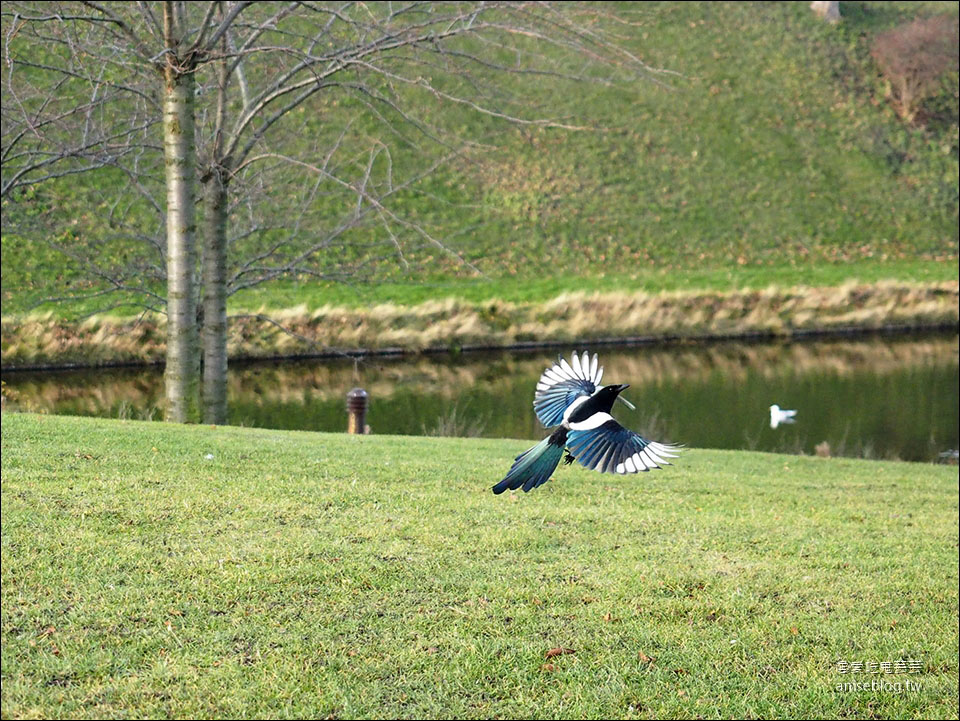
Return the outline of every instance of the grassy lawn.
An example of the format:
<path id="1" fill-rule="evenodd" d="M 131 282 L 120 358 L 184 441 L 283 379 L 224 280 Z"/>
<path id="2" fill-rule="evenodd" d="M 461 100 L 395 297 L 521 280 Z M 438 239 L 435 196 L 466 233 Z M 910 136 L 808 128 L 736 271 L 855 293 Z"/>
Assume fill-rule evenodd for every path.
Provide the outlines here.
<path id="1" fill-rule="evenodd" d="M 325 717 L 955 717 L 958 712 L 958 500 L 957 468 L 690 449 L 676 466 L 637 478 L 607 478 L 574 467 L 558 471 L 558 480 L 529 495 L 494 497 L 489 489 L 525 445 L 523 441 L 370 437 L 4 414 L 2 424 L 2 712 L 4 717 L 234 716 Z M 838 662 L 889 662 L 919 660 L 918 673 L 840 674 Z M 842 691 L 838 683 L 899 683 L 901 690 Z M 573 650 L 547 659 L 553 648 Z"/>

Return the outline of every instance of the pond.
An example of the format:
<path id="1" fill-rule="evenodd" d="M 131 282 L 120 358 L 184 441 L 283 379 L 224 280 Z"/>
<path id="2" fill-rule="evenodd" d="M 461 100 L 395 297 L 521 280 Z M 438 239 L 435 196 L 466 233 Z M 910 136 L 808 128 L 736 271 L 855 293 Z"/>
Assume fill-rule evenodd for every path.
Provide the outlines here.
<path id="1" fill-rule="evenodd" d="M 651 438 L 699 447 L 777 451 L 842 455 L 934 462 L 942 452 L 958 448 L 958 335 L 759 344 L 734 343 L 598 349 L 606 383 L 631 383 L 625 395 L 638 408 L 634 412 L 619 404 L 615 411 L 619 421 Z M 381 359 L 240 364 L 231 370 L 229 382 L 230 422 L 237 425 L 321 431 L 345 430 L 345 393 L 358 385 L 372 397 L 367 419 L 373 433 L 499 437 L 538 439 L 544 436 L 531 407 L 538 375 L 558 356 L 556 350 Z M 2 372 L 7 407 L 42 412 L 141 419 L 159 418 L 163 392 L 160 368 L 36 373 Z M 770 428 L 770 405 L 797 410 L 797 423 Z"/>

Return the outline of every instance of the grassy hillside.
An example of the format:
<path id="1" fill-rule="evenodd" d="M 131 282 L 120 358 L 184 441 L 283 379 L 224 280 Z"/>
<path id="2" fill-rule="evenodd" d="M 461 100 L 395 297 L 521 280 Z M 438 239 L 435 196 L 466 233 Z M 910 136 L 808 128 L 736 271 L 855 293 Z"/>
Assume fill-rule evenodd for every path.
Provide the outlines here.
<path id="1" fill-rule="evenodd" d="M 4 717 L 226 716 L 333 717 L 831 717 L 876 718 L 950 717 L 957 715 L 957 468 L 690 449 L 674 467 L 633 478 L 610 478 L 569 467 L 536 493 L 494 497 L 489 489 L 525 444 L 519 441 L 367 437 L 4 414 L 2 426 L 2 669 Z M 898 673 L 843 673 L 839 662 L 892 662 L 913 662 Z M 855 682 L 881 685 L 865 692 L 842 686 Z"/>
<path id="2" fill-rule="evenodd" d="M 664 88 L 648 82 L 624 81 L 612 88 L 584 85 L 559 93 L 547 83 L 535 89 L 530 100 L 598 129 L 593 131 L 514 129 L 499 137 L 497 147 L 470 154 L 434 175 L 396 208 L 443 239 L 487 275 L 479 280 L 449 257 L 412 248 L 406 256 L 410 272 L 392 255 L 370 263 L 365 279 L 378 281 L 368 300 L 402 302 L 446 295 L 530 294 L 545 297 L 560 289 L 591 289 L 611 278 L 618 289 L 646 289 L 794 285 L 798 276 L 829 285 L 850 278 L 915 280 L 919 274 L 937 280 L 956 279 L 958 174 L 957 75 L 948 77 L 923 126 L 904 126 L 884 100 L 884 86 L 869 55 L 870 40 L 878 32 L 921 15 L 957 12 L 957 3 L 845 3 L 843 23 L 832 27 L 818 20 L 804 3 L 615 3 L 610 9 L 620 16 L 619 40 L 651 65 L 675 71 Z M 3 313 L 20 312 L 50 294 L 96 288 L 74 262 L 47 248 L 40 232 L 3 236 Z M 83 183 L 119 183 L 118 177 L 93 175 L 46 187 L 8 213 L 49 215 L 59 231 L 53 234 L 82 257 L 91 253 L 108 263 L 137 255 L 123 240 L 100 246 L 106 205 L 90 204 Z M 234 299 L 234 308 L 271 307 L 338 302 L 352 291 L 290 280 Z M 488 141 L 494 129 L 489 122 L 450 107 L 439 121 Z M 304 133 L 334 133 L 355 107 L 334 104 L 324 109 L 323 122 Z M 414 172 L 425 151 L 398 144 L 394 167 L 398 179 Z M 317 271 L 335 273 L 364 252 L 353 248 L 317 259 Z M 267 243 L 270 238 L 255 236 L 247 244 Z M 426 290 L 409 290 L 426 278 Z"/>

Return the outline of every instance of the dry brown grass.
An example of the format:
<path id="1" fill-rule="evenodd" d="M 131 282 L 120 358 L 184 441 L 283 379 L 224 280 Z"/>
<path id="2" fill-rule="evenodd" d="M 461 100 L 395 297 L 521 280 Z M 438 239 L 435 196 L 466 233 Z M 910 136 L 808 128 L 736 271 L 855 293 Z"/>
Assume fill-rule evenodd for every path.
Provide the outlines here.
<path id="1" fill-rule="evenodd" d="M 957 324 L 960 283 L 955 281 L 933 284 L 883 283 L 822 288 L 805 287 L 728 292 L 569 294 L 544 303 L 470 302 L 454 299 L 430 301 L 416 306 L 381 305 L 362 309 L 324 306 L 310 313 L 304 306 L 268 314 L 288 331 L 255 316 L 234 319 L 230 325 L 228 347 L 232 358 L 253 358 L 310 354 L 334 350 L 369 350 L 400 349 L 409 351 L 482 345 L 501 346 L 534 341 L 582 341 L 637 337 L 727 335 L 761 332 L 786 337 L 797 330 Z M 164 356 L 164 322 L 161 316 L 146 317 L 139 322 L 99 315 L 77 325 L 57 324 L 49 314 L 2 319 L 2 361 L 6 367 L 73 363 L 94 365 L 111 362 L 159 362 Z"/>

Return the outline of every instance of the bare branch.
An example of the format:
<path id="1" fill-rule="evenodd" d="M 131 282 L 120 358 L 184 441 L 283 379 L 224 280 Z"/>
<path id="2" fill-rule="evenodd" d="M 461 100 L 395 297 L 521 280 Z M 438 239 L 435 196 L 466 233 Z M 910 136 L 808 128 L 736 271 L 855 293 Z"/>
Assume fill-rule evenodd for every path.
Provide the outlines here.
<path id="1" fill-rule="evenodd" d="M 149 60 L 151 56 L 141 39 L 130 27 L 127 23 L 118 17 L 107 8 L 90 0 L 83 0 L 82 4 L 100 13 L 117 27 L 129 40 L 141 58 Z"/>
<path id="2" fill-rule="evenodd" d="M 240 14 L 252 4 L 252 2 L 238 2 L 233 6 L 228 14 L 220 23 L 217 29 L 211 37 L 207 46 L 208 50 L 214 48 L 220 40 L 222 36 L 226 33 Z M 198 38 L 195 47 L 202 47 L 203 36 Z"/>

